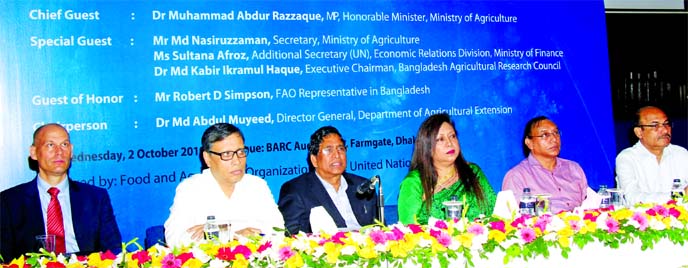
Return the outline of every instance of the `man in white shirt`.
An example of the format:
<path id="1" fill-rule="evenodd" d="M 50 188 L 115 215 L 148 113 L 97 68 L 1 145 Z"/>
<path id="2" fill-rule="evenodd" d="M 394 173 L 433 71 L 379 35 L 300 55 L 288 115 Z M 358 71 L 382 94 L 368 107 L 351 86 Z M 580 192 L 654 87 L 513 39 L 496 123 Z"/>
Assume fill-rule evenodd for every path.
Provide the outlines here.
<path id="1" fill-rule="evenodd" d="M 208 216 L 214 216 L 218 222 L 229 222 L 234 233 L 244 236 L 275 233 L 274 228 L 284 229 L 284 221 L 267 184 L 262 178 L 249 174 L 245 174 L 247 150 L 244 144 L 244 137 L 242 133 L 236 126 L 225 123 L 219 123 L 208 127 L 201 138 L 203 159 L 208 168 L 203 170 L 201 174 L 197 174 L 181 182 L 177 187 L 174 202 L 170 209 L 170 215 L 165 224 L 165 236 L 168 246 L 174 247 L 202 241 L 203 237 L 203 228 Z"/>
<path id="2" fill-rule="evenodd" d="M 655 202 L 662 203 L 669 200 L 673 179 L 680 179 L 684 187 L 684 192 L 688 191 L 685 185 L 688 180 L 688 152 L 685 148 L 671 144 L 672 125 L 666 115 L 661 109 L 651 106 L 647 106 L 639 109 L 637 113 L 637 122 L 633 130 L 639 141 L 633 146 L 623 150 L 616 158 L 616 179 L 618 187 L 624 190 L 628 204 Z"/>

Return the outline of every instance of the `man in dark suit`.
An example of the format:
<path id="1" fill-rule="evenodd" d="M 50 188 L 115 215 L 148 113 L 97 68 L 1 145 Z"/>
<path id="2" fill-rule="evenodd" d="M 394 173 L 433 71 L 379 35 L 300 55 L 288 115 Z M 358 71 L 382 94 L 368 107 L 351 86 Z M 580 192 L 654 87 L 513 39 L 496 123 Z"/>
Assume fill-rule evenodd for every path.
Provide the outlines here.
<path id="1" fill-rule="evenodd" d="M 367 181 L 365 178 L 345 172 L 347 161 L 346 153 L 347 148 L 341 135 L 336 128 L 328 125 L 319 129 L 312 134 L 309 146 L 309 160 L 314 170 L 290 180 L 282 185 L 278 203 L 279 208 L 284 218 L 285 226 L 290 234 L 295 234 L 301 231 L 308 233 L 316 232 L 321 230 L 312 230 L 310 220 L 311 208 L 322 206 L 331 217 L 340 230 L 356 230 L 366 225 L 373 224 L 377 216 L 378 205 L 377 196 L 374 191 L 363 193 L 357 193 L 357 187 Z"/>
<path id="2" fill-rule="evenodd" d="M 58 124 L 47 124 L 38 128 L 33 134 L 33 143 L 30 148 L 30 157 L 38 163 L 37 177 L 29 182 L 15 186 L 0 193 L 0 254 L 6 263 L 28 252 L 37 252 L 41 246 L 36 239 L 36 235 L 53 234 L 55 227 L 48 227 L 48 223 L 60 226 L 55 234 L 57 243 L 63 243 L 56 246 L 56 253 L 75 253 L 80 255 L 109 250 L 116 254 L 121 252 L 121 237 L 107 191 L 101 188 L 69 179 L 68 172 L 71 162 L 73 146 L 70 141 L 69 135 L 65 128 Z M 54 207 L 59 207 L 59 213 L 50 213 Z"/>

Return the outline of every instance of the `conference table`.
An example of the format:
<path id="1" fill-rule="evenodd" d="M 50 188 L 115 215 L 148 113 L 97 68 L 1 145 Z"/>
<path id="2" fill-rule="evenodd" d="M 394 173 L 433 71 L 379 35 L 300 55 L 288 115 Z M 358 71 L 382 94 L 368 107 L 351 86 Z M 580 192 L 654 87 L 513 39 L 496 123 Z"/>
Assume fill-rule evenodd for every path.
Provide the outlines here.
<path id="1" fill-rule="evenodd" d="M 137 247 L 137 241 L 130 241 L 124 249 L 128 251 L 116 255 L 109 253 L 95 253 L 88 256 L 60 258 L 49 252 L 28 253 L 24 259 L 10 262 L 16 267 L 46 267 L 48 263 L 63 265 L 67 267 L 167 267 L 421 267 L 505 267 L 513 268 L 562 267 L 688 267 L 688 212 L 686 204 L 671 201 L 664 204 L 641 204 L 629 208 L 591 209 L 568 211 L 533 216 L 516 214 L 511 218 L 492 217 L 470 221 L 466 219 L 432 219 L 427 225 L 399 224 L 367 226 L 358 231 L 307 234 L 301 233 L 287 237 L 280 234 L 235 239 L 228 241 L 210 241 L 173 248 L 158 244 L 148 247 Z"/>

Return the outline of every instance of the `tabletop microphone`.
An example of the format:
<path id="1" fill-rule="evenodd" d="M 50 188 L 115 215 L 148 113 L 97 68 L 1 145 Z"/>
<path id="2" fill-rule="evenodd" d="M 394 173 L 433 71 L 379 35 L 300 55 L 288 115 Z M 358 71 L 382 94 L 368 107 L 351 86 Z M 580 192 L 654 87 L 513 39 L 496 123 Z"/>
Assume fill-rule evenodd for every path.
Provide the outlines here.
<path id="1" fill-rule="evenodd" d="M 360 184 L 357 189 L 357 193 L 362 195 L 367 194 L 373 193 L 375 189 L 375 185 L 379 182 L 379 177 L 380 176 L 376 175 L 369 180 L 367 180 Z"/>

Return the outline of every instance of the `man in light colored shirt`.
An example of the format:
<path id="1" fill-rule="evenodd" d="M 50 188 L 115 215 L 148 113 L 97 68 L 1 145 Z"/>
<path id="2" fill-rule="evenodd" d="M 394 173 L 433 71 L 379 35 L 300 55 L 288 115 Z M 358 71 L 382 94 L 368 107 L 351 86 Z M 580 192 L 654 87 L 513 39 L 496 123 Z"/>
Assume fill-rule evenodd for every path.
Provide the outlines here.
<path id="1" fill-rule="evenodd" d="M 625 149 L 616 156 L 616 180 L 619 188 L 623 189 L 628 203 L 633 204 L 640 202 L 657 202 L 662 203 L 669 200 L 673 179 L 680 179 L 685 193 L 688 189 L 685 185 L 688 180 L 688 152 L 685 148 L 671 144 L 672 125 L 665 113 L 659 107 L 647 106 L 637 110 L 637 122 L 633 129 L 634 134 L 638 137 L 639 141 L 631 147 Z"/>
<path id="2" fill-rule="evenodd" d="M 180 183 L 177 188 L 173 204 L 170 209 L 170 214 L 165 224 L 165 236 L 168 246 L 180 246 L 195 242 L 201 242 L 203 238 L 203 228 L 208 216 L 214 216 L 217 222 L 229 222 L 234 233 L 247 237 L 262 234 L 275 234 L 275 228 L 282 230 L 284 226 L 283 218 L 278 209 L 273 196 L 265 180 L 253 175 L 245 174 L 247 153 L 242 132 L 236 126 L 225 123 L 218 123 L 206 129 L 201 139 L 203 159 L 208 168 L 203 170 L 201 174 L 196 174 Z"/>
<path id="3" fill-rule="evenodd" d="M 527 123 L 524 132 L 524 153 L 527 157 L 507 172 L 503 181 L 502 190 L 512 190 L 517 200 L 521 198 L 524 188 L 529 187 L 533 195 L 544 194 L 550 195 L 550 211 L 554 213 L 564 210 L 571 210 L 581 205 L 586 196 L 588 187 L 586 177 L 584 172 L 578 163 L 558 157 L 561 149 L 561 138 L 559 130 L 556 124 L 545 116 L 540 116 L 532 119 Z"/>
<path id="4" fill-rule="evenodd" d="M 309 233 L 322 231 L 312 229 L 310 218 L 311 209 L 321 207 L 326 211 L 340 230 L 356 230 L 365 225 L 373 224 L 377 216 L 378 207 L 377 202 L 377 196 L 374 191 L 361 193 L 357 193 L 357 187 L 367 181 L 365 178 L 345 172 L 347 161 L 346 154 L 347 148 L 342 137 L 336 128 L 328 125 L 313 132 L 309 145 L 309 159 L 314 169 L 287 182 L 282 185 L 278 205 L 284 217 L 286 227 L 290 234 L 301 232 Z"/>
<path id="5" fill-rule="evenodd" d="M 38 252 L 39 245 L 35 237 L 39 235 L 51 234 L 56 236 L 56 241 L 64 246 L 64 251 L 59 253 L 73 253 L 82 255 L 109 250 L 116 254 L 121 251 L 122 239 L 117 225 L 108 193 L 105 189 L 77 181 L 69 177 L 68 173 L 71 163 L 73 148 L 69 134 L 63 126 L 55 123 L 50 123 L 37 128 L 33 135 L 33 143 L 29 149 L 30 158 L 38 164 L 37 176 L 31 181 L 15 186 L 0 193 L 0 255 L 8 262 L 27 252 Z M 50 188 L 57 188 L 56 199 L 53 204 L 54 213 L 49 213 L 52 195 L 48 192 Z M 52 217 L 53 221 L 50 229 L 47 224 Z M 63 246 L 56 247 L 55 251 L 62 251 Z"/>

